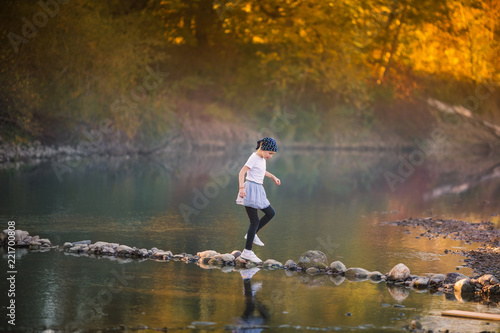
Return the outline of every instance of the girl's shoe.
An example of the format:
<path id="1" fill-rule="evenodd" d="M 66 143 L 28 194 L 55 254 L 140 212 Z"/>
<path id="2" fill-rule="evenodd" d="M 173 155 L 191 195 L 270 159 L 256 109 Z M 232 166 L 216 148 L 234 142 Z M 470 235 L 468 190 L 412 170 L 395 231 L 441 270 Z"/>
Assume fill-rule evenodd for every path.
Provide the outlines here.
<path id="1" fill-rule="evenodd" d="M 250 250 L 244 249 L 240 256 L 241 256 L 241 258 L 251 261 L 255 263 L 259 263 L 263 261 L 262 260 L 258 258 L 252 250 Z"/>
<path id="2" fill-rule="evenodd" d="M 265 244 L 261 241 L 257 235 L 256 233 L 253 241 L 253 243 L 259 246 L 265 246 Z M 247 233 L 244 237 L 244 239 L 247 239 Z"/>

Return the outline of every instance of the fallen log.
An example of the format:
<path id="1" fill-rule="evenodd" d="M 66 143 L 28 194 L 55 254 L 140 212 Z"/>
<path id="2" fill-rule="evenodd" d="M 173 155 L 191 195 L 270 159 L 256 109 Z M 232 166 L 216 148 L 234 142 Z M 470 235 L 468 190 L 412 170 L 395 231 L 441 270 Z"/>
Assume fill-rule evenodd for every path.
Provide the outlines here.
<path id="1" fill-rule="evenodd" d="M 500 314 L 482 313 L 478 313 L 469 311 L 455 310 L 449 310 L 447 311 L 443 311 L 442 314 L 444 316 L 449 316 L 467 318 L 475 319 L 488 320 L 493 320 L 500 321 Z"/>

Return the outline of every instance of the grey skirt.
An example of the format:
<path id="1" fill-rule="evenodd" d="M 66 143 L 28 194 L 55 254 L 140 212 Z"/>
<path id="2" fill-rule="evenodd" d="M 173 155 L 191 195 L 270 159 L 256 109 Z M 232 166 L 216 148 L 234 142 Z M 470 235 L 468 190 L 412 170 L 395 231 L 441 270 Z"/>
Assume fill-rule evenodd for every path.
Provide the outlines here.
<path id="1" fill-rule="evenodd" d="M 270 203 L 267 198 L 265 190 L 262 184 L 259 184 L 251 181 L 247 181 L 244 183 L 246 196 L 243 198 L 239 197 L 239 192 L 236 199 L 236 203 L 242 205 L 258 209 L 263 209 L 269 207 Z"/>

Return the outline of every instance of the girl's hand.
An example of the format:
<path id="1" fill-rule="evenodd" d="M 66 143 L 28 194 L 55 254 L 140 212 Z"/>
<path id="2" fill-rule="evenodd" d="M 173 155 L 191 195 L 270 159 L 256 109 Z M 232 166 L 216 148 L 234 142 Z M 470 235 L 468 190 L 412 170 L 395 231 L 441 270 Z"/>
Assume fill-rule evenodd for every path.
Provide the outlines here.
<path id="1" fill-rule="evenodd" d="M 246 196 L 246 193 L 244 188 L 240 188 L 242 189 L 239 189 L 239 197 L 243 198 L 244 197 Z"/>
<path id="2" fill-rule="evenodd" d="M 280 179 L 276 177 L 273 178 L 275 179 L 273 179 L 276 185 L 280 185 L 281 183 Z"/>

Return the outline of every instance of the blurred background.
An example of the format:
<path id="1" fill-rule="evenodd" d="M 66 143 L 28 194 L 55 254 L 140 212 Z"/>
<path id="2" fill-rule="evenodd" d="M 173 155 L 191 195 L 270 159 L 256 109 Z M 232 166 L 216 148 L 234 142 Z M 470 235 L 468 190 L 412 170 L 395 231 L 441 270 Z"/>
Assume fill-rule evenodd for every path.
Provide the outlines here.
<path id="1" fill-rule="evenodd" d="M 499 137 L 500 131 L 494 124 L 500 122 L 499 67 L 500 3 L 494 0 L 396 1 L 369 0 L 321 1 L 176 0 L 70 1 L 19 1 L 5 0 L 0 3 L 0 72 L 0 141 L 13 144 L 74 145 L 90 138 L 108 151 L 122 149 L 148 152 L 169 147 L 180 137 L 185 144 L 208 147 L 221 147 L 227 144 L 252 141 L 261 134 L 277 136 L 282 144 L 324 145 L 338 147 L 411 147 L 415 138 L 428 138 L 433 128 L 442 126 L 449 138 L 448 145 L 482 154 L 490 154 Z"/>

